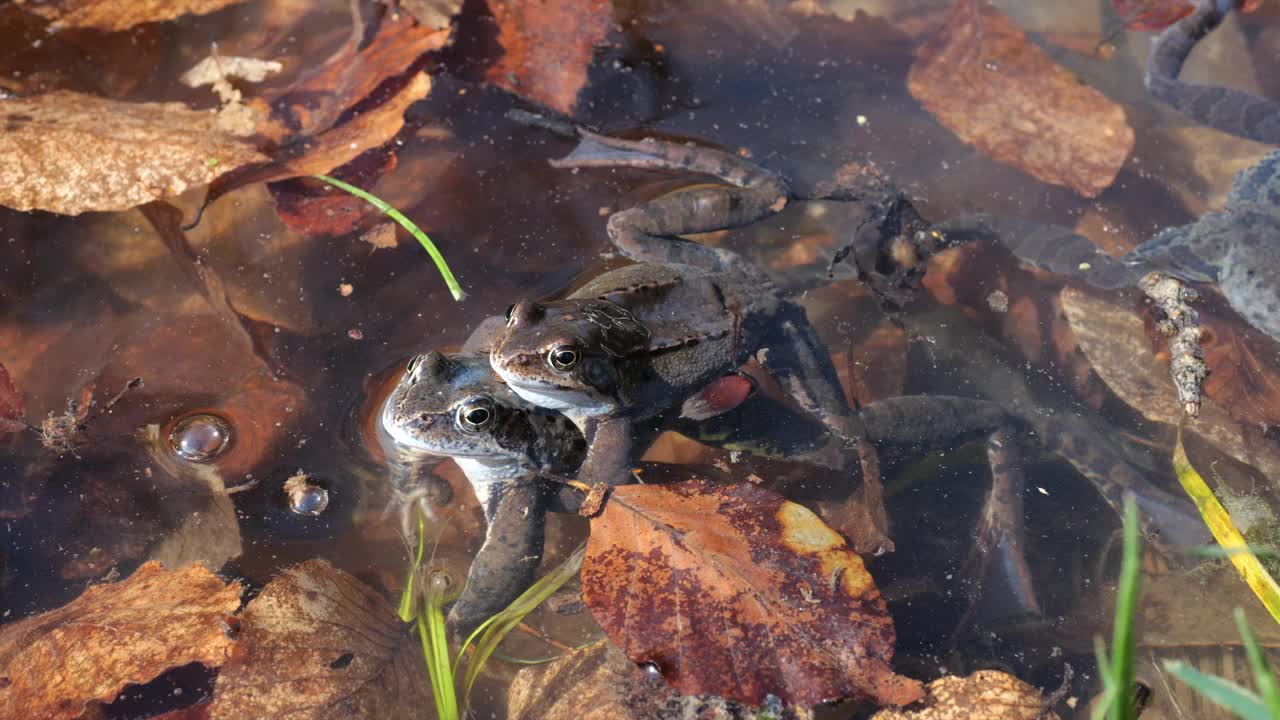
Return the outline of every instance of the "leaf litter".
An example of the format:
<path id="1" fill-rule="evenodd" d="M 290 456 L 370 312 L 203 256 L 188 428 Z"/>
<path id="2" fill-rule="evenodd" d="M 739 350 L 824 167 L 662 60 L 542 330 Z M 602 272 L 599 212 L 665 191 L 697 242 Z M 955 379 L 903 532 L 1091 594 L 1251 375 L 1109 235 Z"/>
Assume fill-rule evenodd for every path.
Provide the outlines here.
<path id="1" fill-rule="evenodd" d="M 0 105 L 0 204 L 22 211 L 39 209 L 71 216 L 90 211 L 117 211 L 180 194 L 207 183 L 235 168 L 265 159 L 251 144 L 219 129 L 215 114 L 193 110 L 180 103 L 127 103 L 63 90 L 28 98 L 12 98 Z"/>
<path id="2" fill-rule="evenodd" d="M 599 624 L 635 663 L 652 663 L 675 688 L 686 694 L 712 694 L 758 707 L 772 694 L 787 704 L 807 706 L 845 697 L 867 698 L 882 704 L 904 705 L 923 697 L 921 684 L 891 671 L 895 631 L 883 600 L 860 557 L 810 511 L 750 482 L 728 486 L 697 480 L 666 485 L 636 485 L 613 488 L 601 514 L 594 518 L 582 572 L 583 598 Z"/>
<path id="3" fill-rule="evenodd" d="M 1059 66 L 1028 40 L 1027 36 L 993 6 L 971 0 L 956 0 L 944 27 L 921 47 L 907 77 L 910 93 L 948 129 L 999 162 L 1016 167 L 1046 183 L 1065 186 L 1086 197 L 1095 197 L 1111 185 L 1136 141 L 1122 107 Z"/>
<path id="4" fill-rule="evenodd" d="M 60 0 L 54 3 L 43 0 L 15 0 L 18 6 L 51 22 L 52 29 L 75 28 L 93 29 L 111 32 L 126 30 L 141 24 L 167 21 L 189 14 L 201 15 L 210 13 L 246 0 Z"/>
<path id="5" fill-rule="evenodd" d="M 36 717 L 54 720 L 79 717 L 90 701 L 111 701 L 126 685 L 146 682 L 170 669 L 197 662 L 214 669 L 225 663 L 233 646 L 227 619 L 240 606 L 240 585 L 228 584 L 204 568 L 196 565 L 171 572 L 157 563 L 146 563 L 122 582 L 93 585 L 79 597 L 59 609 L 0 626 L 0 717 Z"/>
<path id="6" fill-rule="evenodd" d="M 218 675 L 209 718 L 283 717 L 315 719 L 330 718 L 415 718 L 432 702 L 415 643 L 383 595 L 324 560 L 309 560 L 283 571 L 252 600 L 240 617 L 241 628 L 235 650 Z"/>

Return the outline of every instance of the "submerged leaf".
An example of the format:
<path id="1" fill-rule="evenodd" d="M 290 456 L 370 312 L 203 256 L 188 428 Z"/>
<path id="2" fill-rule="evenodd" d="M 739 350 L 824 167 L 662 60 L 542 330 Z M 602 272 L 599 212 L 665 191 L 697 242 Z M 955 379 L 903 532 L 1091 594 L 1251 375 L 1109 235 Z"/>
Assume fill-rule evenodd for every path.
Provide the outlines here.
<path id="1" fill-rule="evenodd" d="M 243 1 L 239 0 L 60 0 L 54 3 L 43 0 L 16 0 L 17 5 L 52 22 L 57 28 L 90 28 L 107 31 L 122 31 L 143 23 L 168 21 L 187 14 L 204 15 Z"/>
<path id="2" fill-rule="evenodd" d="M 196 662 L 215 668 L 223 664 L 233 644 L 226 619 L 240 604 L 240 585 L 227 583 L 197 564 L 178 571 L 165 571 L 159 563 L 146 563 L 124 581 L 93 586 L 64 607 L 0 627 L 0 718 L 30 717 L 52 720 L 79 717 L 88 701 L 111 701 L 127 684 L 144 683 L 170 669 Z"/>
<path id="3" fill-rule="evenodd" d="M 869 698 L 883 704 L 905 705 L 923 696 L 919 682 L 891 672 L 895 632 L 884 602 L 860 558 L 810 511 L 751 483 L 727 486 L 696 480 L 668 485 L 635 485 L 615 488 L 602 513 L 594 519 L 582 575 L 584 598 L 600 625 L 634 662 L 651 663 L 683 694 L 711 694 L 758 706 L 773 694 L 787 704 L 806 706 L 845 697 Z"/>
<path id="4" fill-rule="evenodd" d="M 244 610 L 237 650 L 218 675 L 209 718 L 287 717 L 292 718 L 415 718 L 431 702 L 413 640 L 385 598 L 360 581 L 323 560 L 311 560 L 292 567 L 280 574 Z"/>
<path id="5" fill-rule="evenodd" d="M 1087 197 L 1095 197 L 1111 184 L 1134 144 L 1134 134 L 1126 121 L 1123 109 L 1104 95 L 1087 86 L 1051 60 L 994 6 L 969 0 L 956 0 L 945 27 L 920 49 L 908 77 L 909 92 L 960 139 L 975 146 L 998 161 L 1019 168 L 1046 183 L 1066 186 Z"/>
<path id="6" fill-rule="evenodd" d="M 982 670 L 965 677 L 945 676 L 928 684 L 926 688 L 927 696 L 922 705 L 908 710 L 886 709 L 873 716 L 872 720 L 1054 720 L 1059 716 L 1051 712 L 1042 713 L 1044 699 L 1039 690 L 1015 677 L 996 670 Z"/>
<path id="7" fill-rule="evenodd" d="M 611 0 L 557 0 L 534 3 L 511 0 L 493 0 L 489 4 L 499 28 L 499 41 L 505 53 L 487 73 L 488 81 L 526 99 L 543 104 L 567 115 L 573 115 L 579 91 L 587 81 L 587 70 L 597 45 L 602 43 L 611 21 L 612 5 Z"/>
<path id="8" fill-rule="evenodd" d="M 31 98 L 9 99 L 0 104 L 0 205 L 23 211 L 38 209 L 72 216 L 88 211 L 122 211 L 160 198 L 176 196 L 239 167 L 263 159 L 251 144 L 218 130 L 213 113 L 192 110 L 179 103 L 127 103 L 66 91 L 59 91 Z"/>

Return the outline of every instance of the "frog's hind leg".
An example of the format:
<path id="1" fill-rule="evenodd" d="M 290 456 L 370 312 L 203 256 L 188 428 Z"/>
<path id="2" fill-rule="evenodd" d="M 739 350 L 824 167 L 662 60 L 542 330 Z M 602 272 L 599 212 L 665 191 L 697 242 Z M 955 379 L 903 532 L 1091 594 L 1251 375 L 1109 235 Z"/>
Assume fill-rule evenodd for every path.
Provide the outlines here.
<path id="1" fill-rule="evenodd" d="M 799 305 L 782 311 L 776 321 L 777 341 L 757 350 L 756 359 L 798 404 L 807 413 L 819 420 L 838 438 L 857 450 L 862 473 L 859 504 L 864 508 L 873 527 L 863 547 L 854 548 L 861 553 L 881 554 L 892 551 L 894 546 L 888 535 L 888 519 L 885 511 L 877 450 L 867 436 L 861 420 L 851 409 L 845 399 L 842 387 L 826 349 Z"/>
<path id="2" fill-rule="evenodd" d="M 724 184 L 694 185 L 612 215 L 608 223 L 609 237 L 624 255 L 641 262 L 678 262 L 720 270 L 739 265 L 737 257 L 731 253 L 684 240 L 677 236 L 744 226 L 780 211 L 791 198 L 790 188 L 781 176 L 748 160 L 720 150 L 652 139 L 630 140 L 612 138 L 581 130 L 579 145 L 566 157 L 552 162 L 553 166 L 564 168 L 626 167 L 687 172 L 710 176 Z"/>
<path id="3" fill-rule="evenodd" d="M 1219 25 L 1234 4 L 1233 0 L 1200 0 L 1196 11 L 1169 27 L 1157 38 L 1148 61 L 1145 83 L 1152 96 L 1192 119 L 1215 129 L 1241 137 L 1271 144 L 1280 144 L 1280 103 L 1231 88 L 1190 84 L 1177 79 L 1184 62 L 1197 43 Z"/>
<path id="4" fill-rule="evenodd" d="M 1004 425 L 990 434 L 987 441 L 987 454 L 992 476 L 991 488 L 985 501 L 975 533 L 975 544 L 961 574 L 973 580 L 969 606 L 957 626 L 963 628 L 977 611 L 985 595 L 989 604 L 996 600 L 1003 605 L 1006 613 L 1022 616 L 1042 614 L 1041 608 L 1035 593 L 1024 550 L 1023 496 L 1025 478 L 1016 430 L 1012 425 Z"/>
<path id="5" fill-rule="evenodd" d="M 449 612 L 449 625 L 456 636 L 465 637 L 480 624 L 506 607 L 533 584 L 543 553 L 546 513 L 552 490 L 544 480 L 536 478 L 530 481 L 517 481 L 493 485 L 483 503 L 488 527 L 484 542 L 472 563 L 461 595 Z"/>

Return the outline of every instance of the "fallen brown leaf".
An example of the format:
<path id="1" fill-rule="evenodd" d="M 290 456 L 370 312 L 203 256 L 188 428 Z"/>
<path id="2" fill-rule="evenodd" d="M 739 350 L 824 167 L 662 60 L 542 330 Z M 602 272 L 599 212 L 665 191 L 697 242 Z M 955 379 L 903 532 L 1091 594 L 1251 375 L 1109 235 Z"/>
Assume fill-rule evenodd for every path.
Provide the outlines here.
<path id="1" fill-rule="evenodd" d="M 23 399 L 4 366 L 0 363 L 0 436 L 10 432 L 16 432 L 26 428 L 22 420 L 25 415 L 25 409 Z"/>
<path id="2" fill-rule="evenodd" d="M 926 698 L 922 706 L 908 709 L 885 709 L 875 714 L 871 720 L 1056 720 L 1058 716 L 1052 712 L 1041 714 L 1044 701 L 1039 690 L 1015 677 L 996 670 L 982 670 L 965 677 L 945 676 L 928 684 Z"/>
<path id="3" fill-rule="evenodd" d="M 1280 478 L 1280 447 L 1264 435 L 1257 420 L 1244 421 L 1240 416 L 1265 412 L 1276 406 L 1274 392 L 1268 391 L 1246 401 L 1234 395 L 1224 402 L 1217 397 L 1218 384 L 1206 385 L 1206 396 L 1197 419 L 1186 418 L 1169 379 L 1167 353 L 1162 361 L 1154 350 L 1149 328 L 1136 310 L 1079 290 L 1068 288 L 1060 293 L 1061 304 L 1074 339 L 1095 372 L 1113 393 L 1150 420 L 1171 425 L 1182 425 L 1244 464 L 1254 466 L 1267 478 Z M 1218 320 L 1198 308 L 1205 324 L 1215 335 L 1206 349 L 1206 360 L 1210 357 L 1209 349 L 1215 349 L 1210 362 L 1211 378 L 1220 371 L 1229 378 L 1242 372 L 1232 366 L 1239 361 L 1221 352 L 1231 342 L 1217 339 Z M 1273 385 L 1275 370 L 1263 374 Z M 1251 393 L 1252 383 L 1239 390 Z M 1258 361 L 1250 352 L 1245 354 L 1252 362 Z M 1231 383 L 1223 383 L 1231 391 Z"/>
<path id="4" fill-rule="evenodd" d="M 415 63 L 426 53 L 444 47 L 452 37 L 448 17 L 439 25 L 421 25 L 409 14 L 390 13 L 379 19 L 372 38 L 354 37 L 329 58 L 271 101 L 281 127 L 274 132 L 264 127 L 263 132 L 278 139 L 286 134 L 294 138 L 306 137 L 331 128 L 347 109 L 367 99 L 373 91 L 389 79 L 415 70 Z"/>
<path id="5" fill-rule="evenodd" d="M 206 205 L 232 190 L 251 184 L 326 173 L 355 159 L 363 153 L 379 147 L 392 140 L 404 125 L 403 115 L 408 106 L 428 95 L 432 84 L 430 76 L 417 72 L 400 91 L 381 105 L 357 116 L 350 121 L 303 142 L 285 148 L 271 161 L 245 166 L 220 178 L 210 186 Z"/>
<path id="6" fill-rule="evenodd" d="M 17 5 L 52 22 L 55 28 L 91 28 L 110 32 L 125 30 L 144 23 L 166 21 L 188 14 L 204 15 L 245 0 L 60 0 L 54 3 L 43 0 L 16 0 Z"/>
<path id="7" fill-rule="evenodd" d="M 234 642 L 228 636 L 227 616 L 240 605 L 240 585 L 226 583 L 201 566 L 166 572 L 158 563 L 146 563 L 122 582 L 92 586 L 76 599 L 61 608 L 0 627 L 0 717 L 28 717 L 55 720 L 78 717 L 90 701 L 110 701 L 127 684 L 144 683 L 171 668 L 197 662 L 215 668 L 224 663 Z"/>
<path id="8" fill-rule="evenodd" d="M 652 663 L 675 688 L 685 694 L 711 694 L 758 706 L 772 693 L 787 704 L 806 706 L 843 697 L 866 697 L 882 704 L 907 704 L 923 696 L 920 683 L 891 672 L 895 635 L 885 604 L 863 564 L 840 537 L 810 511 L 750 482 L 727 486 L 696 480 L 668 485 L 635 485 L 615 488 L 602 513 L 594 518 L 582 573 L 583 598 L 606 633 L 637 663 Z"/>
<path id="9" fill-rule="evenodd" d="M 994 6 L 969 0 L 956 0 L 945 26 L 920 48 L 908 76 L 909 92 L 949 130 L 998 161 L 1019 168 L 1046 183 L 1066 186 L 1087 197 L 1094 197 L 1111 184 L 1133 146 L 1134 136 L 1121 107 L 1053 62 Z"/>
<path id="10" fill-rule="evenodd" d="M 499 29 L 498 41 L 504 50 L 503 56 L 485 73 L 489 82 L 519 96 L 547 106 L 567 115 L 573 115 L 579 91 L 587 81 L 587 70 L 596 48 L 604 39 L 612 19 L 612 0 L 555 0 L 533 3 L 516 0 L 491 0 L 489 5 Z"/>
<path id="11" fill-rule="evenodd" d="M 179 195 L 191 187 L 207 183 L 229 171 L 264 158 L 249 144 L 217 130 L 214 114 L 192 110 L 179 103 L 127 103 L 66 91 L 60 91 L 39 96 L 6 100 L 0 110 L 0 204 L 22 211 L 38 209 L 72 216 L 88 211 L 124 210 L 159 198 Z"/>
<path id="12" fill-rule="evenodd" d="M 313 235 L 340 236 L 367 226 L 385 216 L 375 206 L 360 198 L 345 192 L 338 192 L 330 186 L 299 178 L 269 183 L 268 189 L 276 204 L 277 216 L 288 226 L 301 232 Z M 380 177 L 394 169 L 398 163 L 398 157 L 390 145 L 366 153 L 332 173 L 334 177 L 361 188 L 372 188 Z"/>
<path id="13" fill-rule="evenodd" d="M 283 571 L 249 604 L 241 616 L 241 630 L 235 651 L 218 676 L 209 718 L 256 718 L 261 717 L 373 719 L 418 717 L 431 701 L 419 648 L 388 602 L 371 588 L 323 560 L 310 560 Z"/>
<path id="14" fill-rule="evenodd" d="M 655 683 L 620 650 L 605 639 L 560 657 L 547 665 L 522 668 L 516 675 L 508 691 L 508 717 L 530 720 L 646 720 L 695 717 L 689 710 L 696 707 L 698 720 L 722 720 L 757 717 L 756 713 L 738 703 L 710 696 L 682 696 L 664 683 Z M 779 719 L 792 719 L 799 716 L 793 709 L 785 709 Z"/>

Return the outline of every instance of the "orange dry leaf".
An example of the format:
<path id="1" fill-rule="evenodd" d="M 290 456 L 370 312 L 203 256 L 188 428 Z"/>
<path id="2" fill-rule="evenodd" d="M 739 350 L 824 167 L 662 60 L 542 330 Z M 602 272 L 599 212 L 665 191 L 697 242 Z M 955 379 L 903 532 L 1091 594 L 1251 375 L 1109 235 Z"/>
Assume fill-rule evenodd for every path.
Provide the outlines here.
<path id="1" fill-rule="evenodd" d="M 1134 136 L 1121 107 L 1054 63 L 992 5 L 971 0 L 956 0 L 945 26 L 920 48 L 908 77 L 909 90 L 944 126 L 998 161 L 1019 168 L 1044 182 L 1066 186 L 1087 197 L 1094 197 L 1111 184 L 1133 146 Z"/>
<path id="2" fill-rule="evenodd" d="M 206 206 L 228 192 L 251 184 L 326 173 L 353 160 L 366 151 L 377 148 L 392 140 L 404 125 L 403 115 L 408 106 L 425 97 L 430 91 L 432 85 L 430 76 L 418 72 L 397 94 L 382 104 L 357 116 L 349 122 L 338 126 L 307 141 L 288 148 L 271 161 L 242 168 L 219 179 L 211 185 L 205 201 Z"/>
<path id="3" fill-rule="evenodd" d="M 124 210 L 163 197 L 175 196 L 246 164 L 264 159 L 251 145 L 218 129 L 212 113 L 192 110 L 179 103 L 126 103 L 65 91 L 38 96 L 5 100 L 0 109 L 0 205 L 23 211 L 37 209 L 74 216 L 84 212 Z"/>
<path id="4" fill-rule="evenodd" d="M 388 602 L 370 587 L 323 560 L 311 560 L 292 567 L 280 574 L 247 607 L 241 617 L 241 631 L 234 655 L 221 670 L 216 683 L 209 718 L 295 718 L 299 720 L 327 718 L 418 718 L 431 701 L 418 648 Z"/>
<path id="5" fill-rule="evenodd" d="M 928 696 L 922 705 L 908 709 L 885 709 L 873 716 L 873 720 L 1058 720 L 1055 713 L 1044 711 L 1044 700 L 1039 690 L 1015 677 L 996 670 L 982 670 L 965 677 L 945 676 L 927 685 Z"/>
<path id="6" fill-rule="evenodd" d="M 566 115 L 573 115 L 579 91 L 587 81 L 587 70 L 597 45 L 603 41 L 611 21 L 612 3 L 608 0 L 551 0 L 543 2 L 522 2 L 518 0 L 491 0 L 489 4 L 499 28 L 499 41 L 505 53 L 487 73 L 487 81 L 517 95 L 552 108 Z"/>
<path id="7" fill-rule="evenodd" d="M 53 720 L 78 717 L 90 701 L 110 701 L 128 684 L 145 683 L 169 669 L 196 662 L 215 668 L 223 664 L 233 646 L 226 617 L 240 605 L 240 585 L 227 584 L 203 567 L 194 565 L 179 571 L 166 571 L 157 563 L 146 563 L 124 581 L 92 586 L 76 599 L 61 608 L 0 627 L 0 718 L 26 717 Z"/>
<path id="8" fill-rule="evenodd" d="M 772 693 L 786 703 L 807 706 L 844 697 L 868 698 L 882 704 L 905 705 L 923 696 L 921 684 L 891 671 L 895 632 L 884 603 L 860 557 L 810 511 L 750 482 L 728 486 L 697 480 L 667 485 L 635 485 L 615 488 L 602 513 L 594 518 L 582 573 L 583 598 L 606 633 L 633 661 L 653 664 L 676 689 L 685 694 L 711 694 L 758 706 Z"/>
<path id="9" fill-rule="evenodd" d="M 54 3 L 43 0 L 16 0 L 17 5 L 52 22 L 56 28 L 89 28 L 107 31 L 122 31 L 143 23 L 167 21 L 186 14 L 206 14 L 245 0 L 60 0 Z"/>

